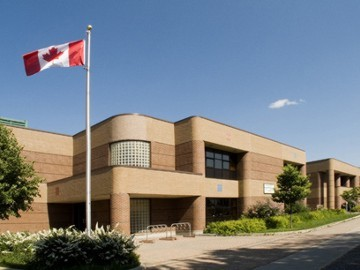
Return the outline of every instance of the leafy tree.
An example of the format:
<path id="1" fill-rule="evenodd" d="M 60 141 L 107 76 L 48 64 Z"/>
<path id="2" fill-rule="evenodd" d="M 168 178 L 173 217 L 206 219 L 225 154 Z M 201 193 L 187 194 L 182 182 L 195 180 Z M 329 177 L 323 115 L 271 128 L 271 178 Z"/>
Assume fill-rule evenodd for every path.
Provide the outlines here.
<path id="1" fill-rule="evenodd" d="M 341 197 L 347 202 L 350 209 L 357 205 L 359 203 L 360 197 L 360 187 L 353 187 L 352 189 L 345 191 L 341 194 Z"/>
<path id="2" fill-rule="evenodd" d="M 22 147 L 18 143 L 13 133 L 3 125 L 0 124 L 0 219 L 7 219 L 11 216 L 20 217 L 20 211 L 26 211 L 31 209 L 31 203 L 33 202 L 34 198 L 40 195 L 39 190 L 39 186 L 42 181 L 42 179 L 36 175 L 32 163 L 26 162 L 25 158 L 21 156 Z"/>
<path id="3" fill-rule="evenodd" d="M 298 201 L 306 198 L 310 194 L 310 190 L 311 184 L 308 177 L 301 174 L 301 173 L 294 165 L 288 164 L 283 168 L 283 172 L 277 176 L 277 188 L 272 195 L 272 197 L 275 202 L 284 203 L 286 207 L 290 208 L 290 225 L 292 228 L 292 212 L 294 204 Z"/>

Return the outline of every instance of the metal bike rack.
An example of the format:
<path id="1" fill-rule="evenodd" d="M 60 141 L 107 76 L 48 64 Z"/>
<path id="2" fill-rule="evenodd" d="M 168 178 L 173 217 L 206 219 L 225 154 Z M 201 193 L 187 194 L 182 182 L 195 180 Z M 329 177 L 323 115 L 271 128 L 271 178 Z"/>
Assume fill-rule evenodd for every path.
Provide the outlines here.
<path id="1" fill-rule="evenodd" d="M 151 225 L 147 226 L 146 231 L 146 241 L 149 241 L 148 237 L 149 233 L 161 232 L 165 232 L 167 236 L 168 230 L 167 230 L 168 228 L 166 224 L 159 224 L 157 225 Z"/>
<path id="2" fill-rule="evenodd" d="M 175 228 L 175 232 L 183 232 L 186 233 L 182 236 L 187 237 L 194 237 L 193 233 L 192 235 L 191 224 L 188 222 L 184 222 L 182 223 L 175 223 L 171 224 L 170 228 Z"/>

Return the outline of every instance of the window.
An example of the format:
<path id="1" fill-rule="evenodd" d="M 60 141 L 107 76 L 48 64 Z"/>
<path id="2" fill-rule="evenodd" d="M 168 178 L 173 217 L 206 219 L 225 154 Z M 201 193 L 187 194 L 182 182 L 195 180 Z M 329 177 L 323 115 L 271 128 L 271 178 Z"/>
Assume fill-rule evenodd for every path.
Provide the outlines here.
<path id="1" fill-rule="evenodd" d="M 212 178 L 227 179 L 237 179 L 236 170 L 236 156 L 235 154 L 222 151 L 208 148 L 206 148 L 206 177 Z"/>
<path id="2" fill-rule="evenodd" d="M 139 167 L 150 167 L 150 143 L 142 141 L 122 141 L 111 144 L 111 160 L 110 162 L 112 166 L 115 165 L 136 166 Z"/>
<path id="3" fill-rule="evenodd" d="M 150 224 L 150 200 L 146 199 L 130 199 L 130 229 L 131 233 L 134 233 L 139 232 L 146 229 Z"/>
<path id="4" fill-rule="evenodd" d="M 237 217 L 237 200 L 235 199 L 229 199 L 221 198 L 217 199 L 213 198 L 207 198 L 206 201 L 206 223 L 217 221 L 236 219 Z"/>

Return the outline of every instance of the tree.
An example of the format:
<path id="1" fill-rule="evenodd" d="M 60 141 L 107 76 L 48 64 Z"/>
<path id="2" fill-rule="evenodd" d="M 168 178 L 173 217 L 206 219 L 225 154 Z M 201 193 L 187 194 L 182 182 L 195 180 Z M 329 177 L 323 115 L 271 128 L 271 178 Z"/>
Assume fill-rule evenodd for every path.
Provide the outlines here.
<path id="1" fill-rule="evenodd" d="M 345 191 L 341 194 L 341 197 L 348 203 L 349 209 L 353 208 L 355 206 L 359 203 L 360 195 L 360 187 L 353 187 L 352 189 Z"/>
<path id="2" fill-rule="evenodd" d="M 7 219 L 11 216 L 20 217 L 20 211 L 26 211 L 31 209 L 31 204 L 34 200 L 35 197 L 40 196 L 39 190 L 39 186 L 42 181 L 42 179 L 36 175 L 32 163 L 28 163 L 25 158 L 21 154 L 22 148 L 18 143 L 13 133 L 3 125 L 0 124 L 0 219 Z"/>
<path id="3" fill-rule="evenodd" d="M 276 202 L 283 203 L 290 208 L 290 225 L 292 228 L 292 210 L 294 205 L 297 201 L 305 199 L 310 193 L 311 184 L 308 177 L 301 174 L 301 172 L 294 166 L 290 164 L 283 167 L 283 172 L 277 176 L 277 188 L 272 195 L 273 200 Z"/>

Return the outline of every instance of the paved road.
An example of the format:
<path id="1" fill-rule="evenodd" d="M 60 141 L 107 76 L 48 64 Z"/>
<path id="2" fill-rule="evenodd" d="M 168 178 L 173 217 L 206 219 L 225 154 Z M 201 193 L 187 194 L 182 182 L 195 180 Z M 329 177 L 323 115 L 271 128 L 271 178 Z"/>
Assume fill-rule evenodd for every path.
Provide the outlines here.
<path id="1" fill-rule="evenodd" d="M 292 233 L 268 235 L 260 235 L 229 237 L 209 236 L 198 236 L 194 238 L 187 238 L 179 237 L 173 241 L 157 240 L 153 243 L 142 243 L 137 251 L 140 257 L 143 268 L 148 269 L 249 269 L 268 270 L 295 269 L 318 270 L 328 266 L 327 270 L 340 269 L 360 269 L 360 264 L 353 265 L 349 268 L 335 268 L 329 265 L 351 250 L 355 251 L 360 249 L 354 249 L 360 244 L 360 218 L 356 218 L 349 221 L 339 223 L 313 230 Z M 344 263 L 344 257 L 339 260 L 341 267 L 341 259 Z"/>

